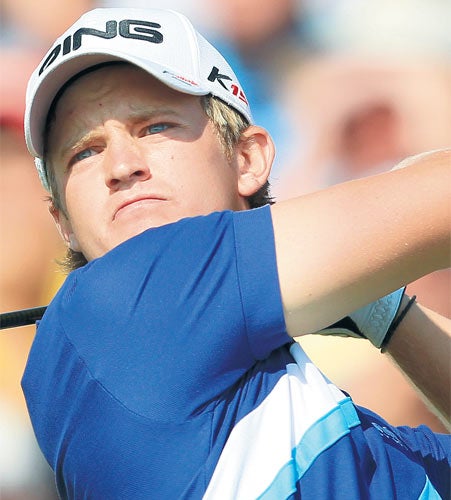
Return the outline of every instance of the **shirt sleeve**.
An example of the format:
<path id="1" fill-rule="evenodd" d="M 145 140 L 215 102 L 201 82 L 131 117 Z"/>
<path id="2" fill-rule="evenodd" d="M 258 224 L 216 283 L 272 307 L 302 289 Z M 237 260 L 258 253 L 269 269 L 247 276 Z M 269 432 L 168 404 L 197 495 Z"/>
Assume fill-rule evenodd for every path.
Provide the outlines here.
<path id="1" fill-rule="evenodd" d="M 397 430 L 417 458 L 418 462 L 422 464 L 434 488 L 438 491 L 442 498 L 451 498 L 451 436 L 447 434 L 440 434 L 432 432 L 425 424 L 418 427 L 412 428 L 405 426 L 398 427 Z"/>
<path id="2" fill-rule="evenodd" d="M 357 407 L 357 411 L 366 440 L 376 463 L 375 475 L 373 482 L 382 494 L 382 498 L 388 498 L 388 492 L 402 484 L 404 480 L 409 482 L 408 488 L 412 491 L 423 489 L 423 495 L 416 498 L 439 498 L 431 492 L 437 492 L 441 498 L 450 498 L 451 436 L 432 432 L 427 426 L 421 425 L 415 428 L 404 426 L 392 426 L 369 409 Z"/>
<path id="3" fill-rule="evenodd" d="M 272 226 L 269 207 L 241 212 L 220 212 L 207 216 L 185 219 L 176 223 L 147 231 L 128 241 L 74 273 L 55 306 L 58 310 L 58 320 L 65 336 L 96 381 L 115 398 L 132 411 L 154 418 L 166 417 L 171 414 L 189 416 L 201 411 L 222 392 L 234 384 L 255 362 L 290 340 L 285 330 L 276 266 Z M 44 320 L 40 328 L 46 328 Z"/>

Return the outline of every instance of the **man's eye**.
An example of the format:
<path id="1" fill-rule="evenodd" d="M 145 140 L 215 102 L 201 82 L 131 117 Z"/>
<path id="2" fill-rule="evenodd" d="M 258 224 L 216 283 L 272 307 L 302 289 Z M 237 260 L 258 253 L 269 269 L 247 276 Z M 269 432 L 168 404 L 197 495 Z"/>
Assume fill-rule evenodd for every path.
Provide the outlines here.
<path id="1" fill-rule="evenodd" d="M 74 155 L 71 161 L 72 164 L 83 160 L 92 156 L 96 154 L 95 150 L 91 148 L 87 148 Z"/>
<path id="2" fill-rule="evenodd" d="M 155 123 L 157 124 L 152 124 L 146 127 L 146 133 L 150 135 L 153 134 L 157 134 L 163 132 L 168 129 L 170 125 L 166 123 Z"/>

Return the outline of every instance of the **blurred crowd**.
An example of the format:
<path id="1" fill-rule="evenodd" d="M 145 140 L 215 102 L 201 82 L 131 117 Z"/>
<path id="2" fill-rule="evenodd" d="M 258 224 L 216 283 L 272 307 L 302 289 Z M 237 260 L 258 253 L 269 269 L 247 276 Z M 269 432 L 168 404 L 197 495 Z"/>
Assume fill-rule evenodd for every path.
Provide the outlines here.
<path id="1" fill-rule="evenodd" d="M 47 304 L 64 279 L 55 261 L 65 253 L 45 204 L 46 193 L 40 185 L 24 143 L 22 122 L 27 78 L 55 38 L 85 11 L 95 7 L 116 6 L 173 8 L 187 14 L 199 28 L 224 54 L 238 74 L 253 108 L 255 121 L 270 130 L 278 150 L 272 178 L 272 191 L 277 200 L 311 191 L 338 182 L 386 171 L 406 156 L 451 145 L 451 31 L 449 27 L 451 4 L 448 0 L 365 0 L 279 0 L 265 3 L 258 0 L 118 0 L 62 2 L 58 0 L 2 0 L 0 7 L 0 231 L 0 311 L 5 311 Z M 310 356 L 336 384 L 352 394 L 356 403 L 371 407 L 395 425 L 428 425 L 440 433 L 446 430 L 388 358 L 361 340 L 306 337 L 298 340 Z M 35 331 L 33 326 L 1 331 L 0 345 L 0 495 L 2 499 L 50 500 L 56 498 L 52 476 L 34 441 L 19 382 Z M 451 275 L 449 270 L 433 274 L 408 286 L 408 293 L 415 293 L 421 303 L 451 318 Z"/>

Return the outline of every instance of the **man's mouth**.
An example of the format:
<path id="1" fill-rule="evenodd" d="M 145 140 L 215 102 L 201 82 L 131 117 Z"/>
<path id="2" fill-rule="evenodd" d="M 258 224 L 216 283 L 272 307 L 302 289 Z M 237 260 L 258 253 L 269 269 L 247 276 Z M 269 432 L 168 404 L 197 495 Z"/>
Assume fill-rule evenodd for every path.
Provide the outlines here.
<path id="1" fill-rule="evenodd" d="M 159 195 L 153 194 L 148 195 L 143 195 L 126 200 L 122 203 L 118 207 L 114 214 L 113 220 L 119 218 L 136 210 L 136 211 L 144 209 L 148 207 L 153 206 L 166 200 L 165 198 Z"/>

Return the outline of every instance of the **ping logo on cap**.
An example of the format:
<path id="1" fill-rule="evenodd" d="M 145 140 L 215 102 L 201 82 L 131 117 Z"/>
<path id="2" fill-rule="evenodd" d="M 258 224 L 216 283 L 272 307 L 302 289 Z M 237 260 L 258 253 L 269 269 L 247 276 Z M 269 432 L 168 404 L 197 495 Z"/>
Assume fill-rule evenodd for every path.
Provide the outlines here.
<path id="1" fill-rule="evenodd" d="M 73 34 L 68 36 L 60 43 L 54 46 L 44 61 L 39 70 L 39 75 L 53 63 L 57 59 L 59 55 L 66 55 L 82 46 L 83 40 L 83 36 L 89 35 L 104 39 L 111 39 L 120 36 L 124 38 L 147 41 L 158 44 L 163 42 L 163 34 L 158 30 L 162 25 L 150 21 L 138 20 L 124 19 L 118 22 L 114 20 L 106 21 L 105 31 L 84 27 L 77 29 Z"/>

